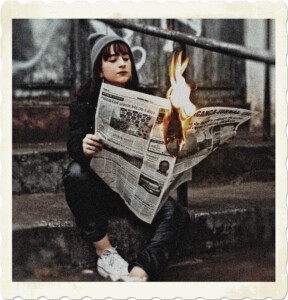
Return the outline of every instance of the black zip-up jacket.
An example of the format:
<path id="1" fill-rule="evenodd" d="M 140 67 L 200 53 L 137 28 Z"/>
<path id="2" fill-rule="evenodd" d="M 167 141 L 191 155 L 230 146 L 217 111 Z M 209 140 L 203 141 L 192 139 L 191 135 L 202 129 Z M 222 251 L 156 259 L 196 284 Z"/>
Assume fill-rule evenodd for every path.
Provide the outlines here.
<path id="1" fill-rule="evenodd" d="M 67 143 L 67 147 L 70 157 L 80 163 L 88 163 L 90 160 L 90 158 L 87 158 L 84 154 L 82 146 L 82 142 L 85 137 L 88 133 L 94 134 L 95 122 L 95 118 L 96 108 L 92 106 L 89 102 L 85 102 L 77 100 L 77 101 L 70 103 L 69 130 L 69 138 Z"/>

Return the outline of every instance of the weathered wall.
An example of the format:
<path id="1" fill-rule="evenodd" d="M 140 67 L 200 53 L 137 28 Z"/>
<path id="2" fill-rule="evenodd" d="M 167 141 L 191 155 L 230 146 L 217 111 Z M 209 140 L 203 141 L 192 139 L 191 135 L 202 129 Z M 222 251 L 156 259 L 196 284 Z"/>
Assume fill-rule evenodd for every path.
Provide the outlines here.
<path id="1" fill-rule="evenodd" d="M 173 51 L 183 49 L 183 45 L 159 38 L 136 32 L 123 28 L 119 29 L 106 24 L 99 20 L 89 20 L 85 21 L 73 20 L 13 20 L 13 69 L 14 97 L 39 97 L 45 95 L 55 95 L 56 88 L 70 90 L 71 97 L 75 87 L 74 83 L 80 76 L 83 81 L 90 74 L 89 53 L 88 44 L 86 39 L 91 32 L 95 32 L 113 35 L 117 34 L 123 37 L 132 48 L 141 84 L 155 89 L 157 93 L 165 92 L 169 86 L 168 70 Z M 192 86 L 197 84 L 200 92 L 208 88 L 225 89 L 230 89 L 229 97 L 235 96 L 231 91 L 235 86 L 234 81 L 238 79 L 237 86 L 244 84 L 238 81 L 241 72 L 235 72 L 235 68 L 240 62 L 228 56 L 186 46 L 186 53 L 190 60 L 187 70 L 187 80 Z M 243 20 L 184 20 L 150 19 L 134 21 L 145 24 L 184 32 L 188 34 L 194 34 L 239 44 L 243 44 Z M 36 90 L 43 90 L 38 96 Z"/>
<path id="2" fill-rule="evenodd" d="M 250 121 L 250 131 L 255 134 L 259 135 L 263 134 L 264 99 L 265 95 L 265 65 L 264 63 L 247 60 L 246 63 L 246 75 L 247 87 L 246 91 L 247 95 L 247 102 L 252 110 L 259 112 L 260 113 Z M 245 20 L 244 26 L 245 34 L 245 44 L 247 47 L 254 48 L 258 50 L 265 49 L 267 45 L 266 42 L 267 20 Z M 275 66 L 270 66 L 270 89 L 271 111 L 271 134 L 274 135 L 275 117 Z M 270 44 L 269 46 L 272 51 L 275 51 L 275 22 L 272 21 L 270 31 Z"/>
<path id="3" fill-rule="evenodd" d="M 71 72 L 71 55 L 72 47 L 70 47 L 70 41 L 72 30 L 70 21 L 64 20 L 13 20 L 13 82 L 15 87 L 32 88 L 37 85 L 43 88 L 53 84 L 62 85 L 66 85 L 73 80 L 73 72 Z"/>
<path id="4" fill-rule="evenodd" d="M 25 140 L 17 137 L 31 136 L 35 142 L 52 141 L 60 140 L 54 133 L 54 128 L 59 128 L 58 134 L 63 139 L 67 138 L 67 106 L 74 98 L 75 92 L 82 82 L 88 78 L 91 72 L 89 50 L 87 39 L 89 33 L 94 32 L 110 34 L 117 34 L 123 37 L 131 47 L 134 55 L 141 85 L 149 87 L 157 95 L 164 97 L 170 85 L 168 71 L 173 51 L 183 49 L 190 60 L 186 72 L 187 82 L 193 87 L 198 86 L 197 90 L 192 92 L 191 99 L 198 107 L 216 105 L 246 107 L 246 92 L 253 108 L 262 110 L 259 104 L 263 96 L 259 93 L 261 77 L 256 95 L 253 94 L 253 88 L 249 82 L 254 80 L 249 70 L 246 81 L 245 74 L 245 61 L 194 47 L 182 45 L 163 39 L 139 33 L 123 28 L 116 28 L 111 25 L 107 25 L 100 20 L 13 20 L 13 98 L 14 102 L 13 113 L 13 135 L 15 143 L 21 143 Z M 243 20 L 214 19 L 190 20 L 158 19 L 141 19 L 132 21 L 187 33 L 216 39 L 232 43 L 244 44 L 244 33 L 249 36 L 245 40 L 250 46 L 261 45 L 257 39 L 252 38 L 259 25 L 256 19 L 244 24 Z M 47 115 L 48 110 L 54 115 L 54 111 L 48 106 L 59 107 L 60 111 L 66 111 L 63 116 L 58 118 L 56 113 L 54 117 Z M 40 122 L 46 125 L 47 133 L 43 133 L 39 127 Z M 36 119 L 28 121 L 20 117 L 26 115 Z M 260 35 L 264 34 L 263 24 L 260 24 Z M 35 116 L 35 104 L 39 115 Z M 38 134 L 31 135 L 30 131 Z"/>

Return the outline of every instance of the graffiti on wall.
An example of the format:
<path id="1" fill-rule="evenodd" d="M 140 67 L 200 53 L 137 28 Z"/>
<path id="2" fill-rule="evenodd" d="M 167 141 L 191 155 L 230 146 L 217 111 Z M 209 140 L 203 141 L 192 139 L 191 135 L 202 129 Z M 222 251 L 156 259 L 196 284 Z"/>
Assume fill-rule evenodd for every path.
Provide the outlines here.
<path id="1" fill-rule="evenodd" d="M 13 63 L 13 74 L 18 72 L 18 71 L 30 69 L 36 65 L 41 59 L 44 54 L 47 50 L 48 46 L 51 42 L 52 38 L 55 33 L 57 28 L 61 25 L 60 21 L 56 20 L 53 20 L 49 25 L 46 30 L 46 33 L 41 41 L 40 49 L 34 53 L 32 57 L 27 59 L 28 60 L 20 60 L 18 55 L 14 52 Z M 21 39 L 22 34 L 19 31 L 19 34 L 17 34 L 17 39 L 15 39 L 14 43 L 15 51 L 20 48 L 23 49 L 23 44 L 19 42 L 17 46 L 15 43 L 17 44 L 17 41 L 22 42 Z M 28 29 L 28 23 L 26 29 L 26 30 L 30 30 L 32 31 L 32 35 L 30 35 L 30 42 L 29 40 L 30 45 L 34 44 L 34 40 L 35 32 L 33 32 L 33 27 Z M 27 38 L 27 36 L 25 33 L 25 38 Z M 38 38 L 38 36 L 35 40 L 36 42 Z M 38 28 L 41 27 L 42 26 L 38 26 Z"/>
<path id="2" fill-rule="evenodd" d="M 29 84 L 65 83 L 71 81 L 71 70 L 70 52 L 71 50 L 69 46 L 68 48 L 71 29 L 71 22 L 67 20 L 48 20 L 44 19 L 38 20 L 22 20 L 13 20 L 13 61 L 12 65 L 13 73 L 13 82 L 30 85 Z"/>
<path id="3" fill-rule="evenodd" d="M 147 50 L 142 46 L 133 46 L 133 38 L 136 33 L 131 30 L 123 28 L 121 31 L 121 37 L 128 43 L 131 48 L 133 54 L 138 51 L 140 54 L 140 58 L 135 62 L 137 71 L 139 71 L 146 61 L 147 55 Z M 175 19 L 180 23 L 186 26 L 190 29 L 190 33 L 197 36 L 201 35 L 202 29 L 202 20 L 198 19 L 193 20 L 191 19 Z M 90 20 L 90 23 L 95 32 L 106 34 L 117 35 L 117 33 L 110 26 L 105 24 L 105 23 L 98 20 Z M 169 53 L 173 52 L 173 41 L 169 40 L 164 40 L 162 48 L 164 52 L 169 52 Z M 168 25 L 168 19 L 160 19 L 160 28 L 164 29 L 169 30 Z"/>
<path id="4" fill-rule="evenodd" d="M 73 81 L 71 69 L 71 40 L 72 24 L 71 20 L 23 19 L 14 19 L 13 24 L 13 82 L 17 84 L 19 83 L 23 86 L 33 84 L 69 84 Z M 130 45 L 135 61 L 136 66 L 141 82 L 147 85 L 154 85 L 160 75 L 156 73 L 161 69 L 158 57 L 162 53 L 169 53 L 173 52 L 173 42 L 168 40 L 160 39 L 136 32 L 123 28 L 113 28 L 100 20 L 88 20 L 89 26 L 91 31 L 107 34 L 120 35 Z M 192 34 L 201 34 L 201 20 L 185 20 L 180 19 L 176 21 Z M 149 24 L 157 23 L 159 27 L 168 29 L 168 19 L 161 19 L 159 20 L 143 20 L 139 21 Z"/>

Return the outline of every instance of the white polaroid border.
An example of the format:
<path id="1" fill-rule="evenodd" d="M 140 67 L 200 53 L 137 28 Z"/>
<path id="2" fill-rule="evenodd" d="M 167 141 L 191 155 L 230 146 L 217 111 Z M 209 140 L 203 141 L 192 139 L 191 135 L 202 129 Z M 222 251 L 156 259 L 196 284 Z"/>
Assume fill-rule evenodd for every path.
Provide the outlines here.
<path id="1" fill-rule="evenodd" d="M 96 299 L 103 299 L 110 297 L 117 299 L 125 299 L 131 297 L 138 299 L 151 299 L 155 297 L 162 299 L 173 299 L 179 297 L 183 299 L 191 299 L 199 297 L 207 299 L 218 299 L 224 297 L 232 299 L 239 299 L 247 297 L 254 299 L 262 299 L 268 297 L 280 299 L 284 298 L 287 292 L 287 275 L 286 271 L 287 251 L 286 229 L 287 223 L 287 209 L 286 205 L 287 177 L 286 165 L 287 145 L 286 127 L 287 119 L 286 93 L 287 87 L 287 69 L 286 65 L 287 43 L 286 26 L 287 8 L 284 2 L 273 3 L 261 1 L 250 3 L 243 1 L 228 3 L 218 1 L 205 3 L 190 1 L 183 3 L 175 1 L 168 1 L 161 3 L 150 1 L 135 3 L 128 1 L 121 1 L 114 3 L 106 1 L 100 1 L 93 4 L 83 1 L 77 1 L 71 4 L 56 1 L 48 4 L 39 1 L 22 4 L 10 0 L 2 5 L 1 16 L 2 33 L 1 46 L 1 58 L 2 62 L 1 81 L 2 102 L 1 107 L 1 126 L 2 132 L 1 155 L 2 164 L 1 187 L 2 204 L 1 211 L 2 255 L 1 259 L 2 271 L 2 280 L 1 284 L 2 296 L 8 300 L 18 296 L 24 299 L 35 299 L 43 296 L 49 299 L 58 299 L 65 296 L 71 299 L 80 299 L 86 296 Z M 132 283 L 84 282 L 12 282 L 12 275 L 12 22 L 12 18 L 66 18 L 70 19 L 77 18 L 195 18 L 226 18 L 275 19 L 276 33 L 276 130 L 276 256 L 276 282 L 162 282 Z"/>

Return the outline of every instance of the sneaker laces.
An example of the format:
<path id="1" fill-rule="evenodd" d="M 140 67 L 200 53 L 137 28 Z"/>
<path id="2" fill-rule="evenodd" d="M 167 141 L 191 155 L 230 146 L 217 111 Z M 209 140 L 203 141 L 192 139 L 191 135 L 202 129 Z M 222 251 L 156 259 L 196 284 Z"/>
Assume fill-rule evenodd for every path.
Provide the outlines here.
<path id="1" fill-rule="evenodd" d="M 118 267 L 115 269 L 120 270 L 128 263 L 118 254 L 116 247 L 114 248 L 105 249 L 102 254 L 101 258 L 102 258 L 106 260 L 110 266 Z"/>

